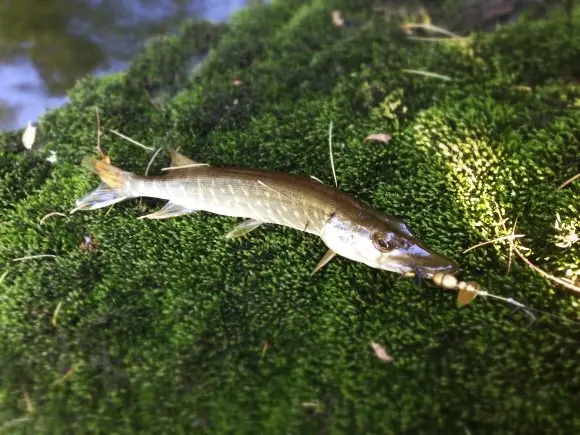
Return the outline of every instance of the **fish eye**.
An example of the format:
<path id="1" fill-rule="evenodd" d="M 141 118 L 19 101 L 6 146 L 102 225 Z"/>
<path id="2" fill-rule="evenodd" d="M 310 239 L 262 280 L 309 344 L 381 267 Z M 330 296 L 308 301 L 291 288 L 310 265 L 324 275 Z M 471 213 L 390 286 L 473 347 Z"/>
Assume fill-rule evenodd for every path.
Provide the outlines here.
<path id="1" fill-rule="evenodd" d="M 373 244 L 375 248 L 382 252 L 388 252 L 395 248 L 396 244 L 388 238 L 388 233 L 378 231 L 372 234 L 372 238 Z"/>

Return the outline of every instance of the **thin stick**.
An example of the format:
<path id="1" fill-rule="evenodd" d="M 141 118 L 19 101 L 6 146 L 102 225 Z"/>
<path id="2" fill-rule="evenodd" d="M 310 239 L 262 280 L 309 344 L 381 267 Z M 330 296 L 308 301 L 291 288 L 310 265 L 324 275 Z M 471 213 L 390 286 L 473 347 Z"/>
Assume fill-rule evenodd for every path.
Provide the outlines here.
<path id="1" fill-rule="evenodd" d="M 513 248 L 517 255 L 530 267 L 538 273 L 545 278 L 557 283 L 575 292 L 580 293 L 580 287 L 574 285 L 560 278 L 558 278 L 544 271 L 529 261 L 519 250 L 512 241 Z"/>
<path id="2" fill-rule="evenodd" d="M 422 70 L 408 69 L 404 69 L 401 71 L 412 74 L 420 75 L 433 78 L 438 78 L 442 80 L 448 81 L 452 81 L 453 80 L 451 77 L 440 74 Z"/>
<path id="3" fill-rule="evenodd" d="M 35 255 L 22 257 L 14 259 L 13 258 L 13 262 L 21 261 L 26 260 L 40 258 L 57 258 L 57 256 L 56 255 L 46 254 L 38 254 L 40 255 Z"/>
<path id="4" fill-rule="evenodd" d="M 546 272 L 535 265 L 523 255 L 516 245 L 512 239 L 508 239 L 511 247 L 522 260 L 531 268 L 545 278 L 563 286 L 575 292 L 580 293 L 580 287 L 574 285 L 560 278 L 558 278 Z M 501 212 L 497 203 L 496 204 L 496 210 L 500 218 L 503 219 Z M 503 226 L 505 230 L 505 224 L 502 222 Z M 514 228 L 515 230 L 515 223 Z"/>
<path id="5" fill-rule="evenodd" d="M 335 183 L 335 186 L 338 187 L 337 180 L 334 163 L 333 157 L 332 144 L 332 131 L 333 125 L 332 120 L 329 125 L 329 150 L 331 165 L 334 179 Z"/>
<path id="6" fill-rule="evenodd" d="M 281 196 L 287 199 L 292 202 L 292 199 L 285 195 L 273 188 L 269 186 L 262 182 L 263 181 L 258 180 L 258 183 L 267 188 L 275 192 Z"/>
<path id="7" fill-rule="evenodd" d="M 430 31 L 437 33 L 443 34 L 455 39 L 468 39 L 445 29 L 431 24 L 412 23 L 408 23 L 401 26 L 404 30 L 416 29 L 418 28 Z"/>
<path id="8" fill-rule="evenodd" d="M 310 178 L 313 179 L 318 182 L 322 184 L 323 184 L 325 183 L 318 178 L 312 175 L 310 175 Z"/>
<path id="9" fill-rule="evenodd" d="M 117 131 L 112 129 L 109 130 L 109 131 L 132 143 L 146 150 L 151 151 L 155 151 L 155 148 L 149 147 L 129 137 L 124 135 Z"/>
<path id="10" fill-rule="evenodd" d="M 195 167 L 204 166 L 210 166 L 209 164 L 203 163 L 195 163 L 193 164 L 192 164 L 177 166 L 166 167 L 161 169 L 163 171 L 167 171 L 179 169 Z"/>
<path id="11" fill-rule="evenodd" d="M 66 214 L 65 214 L 58 212 L 51 212 L 42 217 L 38 224 L 42 225 L 49 217 L 55 216 L 59 216 L 66 217 Z"/>
<path id="12" fill-rule="evenodd" d="M 526 235 L 520 234 L 517 235 L 513 234 L 515 235 L 504 236 L 496 238 L 495 239 L 479 243 L 463 251 L 463 253 L 466 253 L 472 250 L 482 246 L 494 243 L 499 241 L 511 239 L 524 237 Z"/>
<path id="13" fill-rule="evenodd" d="M 558 187 L 558 189 L 562 189 L 563 188 L 569 184 L 573 182 L 579 178 L 580 178 L 580 173 L 579 173 L 567 180 Z"/>

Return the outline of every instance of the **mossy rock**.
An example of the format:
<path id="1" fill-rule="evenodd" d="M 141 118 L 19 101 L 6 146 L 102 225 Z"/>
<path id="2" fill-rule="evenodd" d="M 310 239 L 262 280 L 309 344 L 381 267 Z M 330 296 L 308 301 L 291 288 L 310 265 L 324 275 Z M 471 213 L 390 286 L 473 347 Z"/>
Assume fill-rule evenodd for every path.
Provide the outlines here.
<path id="1" fill-rule="evenodd" d="M 197 160 L 217 165 L 269 168 L 332 181 L 327 142 L 329 123 L 334 122 L 334 157 L 340 189 L 404 220 L 430 247 L 460 262 L 462 279 L 475 279 L 490 293 L 517 300 L 559 317 L 579 322 L 578 297 L 541 276 L 517 258 L 511 260 L 507 244 L 490 244 L 463 254 L 471 245 L 505 235 L 497 210 L 503 214 L 508 233 L 516 220 L 527 258 L 548 273 L 574 281 L 580 270 L 579 244 L 558 247 L 557 217 L 570 230 L 578 227 L 579 184 L 557 187 L 578 172 L 580 87 L 575 78 L 580 70 L 580 10 L 555 10 L 545 20 L 508 25 L 490 33 L 475 34 L 464 44 L 410 41 L 395 20 L 387 23 L 372 1 L 279 1 L 239 13 L 227 28 L 196 22 L 186 25 L 180 35 L 157 39 L 146 47 L 126 73 L 80 81 L 70 95 L 70 103 L 41 119 L 39 140 L 32 152 L 23 149 L 16 134 L 0 134 L 0 426 L 12 433 L 103 432 L 189 433 L 577 433 L 580 429 L 580 326 L 536 312 L 536 320 L 513 306 L 482 297 L 460 310 L 453 294 L 338 258 L 312 278 L 309 273 L 325 250 L 320 239 L 274 225 L 232 242 L 223 237 L 238 220 L 204 213 L 163 221 L 139 221 L 136 217 L 161 205 L 153 199 L 133 200 L 106 210 L 68 215 L 75 202 L 99 183 L 79 165 L 83 156 L 96 153 L 95 105 L 100 109 L 101 143 L 118 166 L 143 174 L 152 154 L 108 132 L 112 128 L 153 148 L 172 146 Z M 376 358 L 369 342 L 383 343 L 394 359 L 388 365 Z M 390 144 L 363 141 L 371 133 L 391 133 Z M 167 154 L 162 152 L 149 169 L 154 174 L 167 164 Z M 330 19 L 333 8 L 341 11 L 346 23 L 336 28 Z M 452 80 L 409 74 L 409 69 L 436 72 Z M 15 258 L 38 254 L 55 255 L 14 263 Z M 57 152 L 57 163 L 46 162 L 49 150 Z M 39 220 L 54 211 L 66 214 Z M 193 71 L 192 59 L 204 59 Z"/>

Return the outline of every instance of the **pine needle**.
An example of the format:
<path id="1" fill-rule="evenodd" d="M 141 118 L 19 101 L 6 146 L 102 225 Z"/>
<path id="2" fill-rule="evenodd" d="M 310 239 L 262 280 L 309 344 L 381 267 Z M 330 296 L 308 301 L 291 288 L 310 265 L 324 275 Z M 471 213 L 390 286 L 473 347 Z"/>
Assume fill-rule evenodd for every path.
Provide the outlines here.
<path id="1" fill-rule="evenodd" d="M 188 168 L 204 166 L 210 166 L 209 164 L 203 163 L 194 163 L 192 164 L 177 166 L 166 167 L 161 169 L 163 171 L 168 171 L 172 170 Z"/>
<path id="2" fill-rule="evenodd" d="M 73 366 L 64 374 L 64 375 L 55 381 L 53 382 L 53 386 L 59 385 L 60 384 L 64 382 L 72 376 L 77 369 L 78 368 L 78 364 Z"/>
<path id="3" fill-rule="evenodd" d="M 506 274 L 509 274 L 511 270 L 511 266 L 513 257 L 513 247 L 516 245 L 512 243 L 510 243 L 510 248 L 509 252 L 508 263 L 506 271 Z M 513 224 L 511 235 L 514 236 L 517 223 L 518 217 L 514 220 L 514 226 Z M 504 232 L 505 230 L 505 223 L 503 224 L 504 228 Z M 511 242 L 514 239 L 510 239 Z"/>
<path id="4" fill-rule="evenodd" d="M 116 130 L 110 129 L 109 131 L 132 143 L 146 150 L 151 151 L 155 151 L 155 148 L 150 147 L 143 144 L 129 137 L 124 135 Z"/>
<path id="5" fill-rule="evenodd" d="M 420 75 L 432 78 L 436 78 L 447 81 L 451 81 L 453 80 L 451 77 L 444 75 L 427 71 L 423 70 L 408 69 L 404 69 L 401 71 L 411 74 Z"/>
<path id="6" fill-rule="evenodd" d="M 22 257 L 14 259 L 13 258 L 13 262 L 23 261 L 25 260 L 41 258 L 57 258 L 57 256 L 56 255 L 48 254 L 40 254 L 38 255 L 34 255 Z"/>
<path id="7" fill-rule="evenodd" d="M 405 30 L 417 29 L 421 29 L 429 31 L 436 33 L 442 34 L 454 39 L 468 39 L 461 36 L 443 28 L 431 24 L 413 23 L 407 23 L 400 26 Z"/>
<path id="8" fill-rule="evenodd" d="M 335 186 L 338 187 L 337 178 L 334 163 L 333 157 L 332 142 L 332 131 L 333 125 L 332 120 L 329 125 L 329 148 L 330 160 L 334 179 L 335 183 Z"/>
<path id="9" fill-rule="evenodd" d="M 579 173 L 567 180 L 558 187 L 558 189 L 562 189 L 569 184 L 573 182 L 579 178 L 580 178 L 580 173 Z"/>
<path id="10" fill-rule="evenodd" d="M 66 214 L 58 212 L 51 212 L 42 217 L 39 223 L 41 225 L 49 218 L 53 216 L 59 216 L 66 217 Z"/>
<path id="11" fill-rule="evenodd" d="M 53 315 L 51 322 L 54 327 L 56 328 L 58 325 L 57 326 L 58 317 L 62 307 L 62 301 L 58 303 L 54 312 Z"/>
<path id="12" fill-rule="evenodd" d="M 147 176 L 151 166 L 154 161 L 162 149 L 163 148 L 158 148 L 150 160 L 146 168 L 145 174 L 143 175 Z"/>
<path id="13" fill-rule="evenodd" d="M 100 145 L 100 138 L 101 134 L 100 127 L 100 119 L 98 106 L 95 106 L 96 122 L 96 132 L 97 150 L 99 155 L 101 158 L 106 155 L 105 154 L 102 149 Z"/>
<path id="14" fill-rule="evenodd" d="M 479 243 L 463 251 L 463 253 L 466 253 L 472 250 L 482 246 L 495 243 L 499 241 L 506 240 L 512 240 L 516 238 L 520 238 L 526 236 L 522 234 L 516 234 L 518 235 L 513 234 L 515 235 L 504 236 L 500 237 L 487 241 Z"/>

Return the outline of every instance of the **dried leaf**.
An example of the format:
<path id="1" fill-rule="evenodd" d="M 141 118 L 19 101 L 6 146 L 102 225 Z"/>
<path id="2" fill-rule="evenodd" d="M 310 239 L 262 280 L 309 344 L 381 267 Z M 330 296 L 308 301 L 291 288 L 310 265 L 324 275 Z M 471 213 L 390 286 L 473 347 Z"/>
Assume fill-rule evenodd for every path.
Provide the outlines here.
<path id="1" fill-rule="evenodd" d="M 98 249 L 98 245 L 93 239 L 90 235 L 85 235 L 83 241 L 79 246 L 80 250 L 86 252 L 92 252 Z"/>
<path id="2" fill-rule="evenodd" d="M 374 351 L 376 356 L 382 361 L 387 363 L 392 361 L 393 359 L 387 352 L 385 348 L 379 344 L 375 342 L 371 342 L 370 344 Z"/>
<path id="3" fill-rule="evenodd" d="M 342 27 L 344 24 L 344 19 L 343 19 L 340 11 L 338 10 L 333 10 L 331 13 L 333 25 L 336 27 Z"/>
<path id="4" fill-rule="evenodd" d="M 37 129 L 37 125 L 32 123 L 33 122 L 29 121 L 27 127 L 24 132 L 22 138 L 22 142 L 25 148 L 27 149 L 31 149 L 35 141 Z"/>
<path id="5" fill-rule="evenodd" d="M 57 161 L 57 156 L 56 151 L 51 150 L 50 152 L 50 156 L 46 158 L 46 162 L 47 161 L 52 164 L 55 164 Z"/>
<path id="6" fill-rule="evenodd" d="M 388 144 L 392 138 L 393 137 L 389 134 L 383 133 L 375 133 L 377 134 L 372 134 L 368 136 L 364 139 L 365 142 L 373 140 L 374 141 L 379 141 Z"/>
<path id="7" fill-rule="evenodd" d="M 237 79 L 233 79 L 232 83 L 235 87 L 239 87 L 243 85 L 243 82 L 240 80 L 236 78 Z"/>

